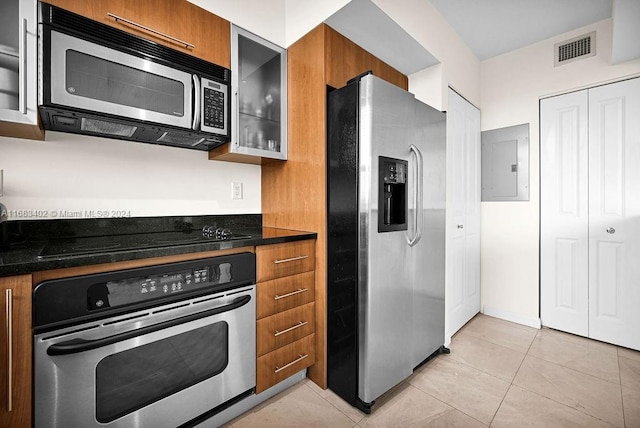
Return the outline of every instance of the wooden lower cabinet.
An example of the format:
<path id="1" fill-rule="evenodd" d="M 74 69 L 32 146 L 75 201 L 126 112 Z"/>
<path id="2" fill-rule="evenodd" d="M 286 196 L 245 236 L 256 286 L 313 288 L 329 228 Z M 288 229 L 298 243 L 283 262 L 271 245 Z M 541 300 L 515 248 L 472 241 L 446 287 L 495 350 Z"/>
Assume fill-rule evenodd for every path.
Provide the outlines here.
<path id="1" fill-rule="evenodd" d="M 0 278 L 0 290 L 3 309 L 0 337 L 0 427 L 23 428 L 32 427 L 32 335 L 31 328 L 32 282 L 31 275 L 16 276 Z"/>
<path id="2" fill-rule="evenodd" d="M 314 364 L 315 362 L 315 334 L 311 334 L 301 339 L 265 355 L 258 357 L 257 362 L 257 381 L 256 392 L 259 393 L 285 379 L 301 370 Z"/>
<path id="3" fill-rule="evenodd" d="M 264 318 L 257 321 L 257 356 L 260 356 L 315 332 L 315 304 L 312 302 L 302 306 L 298 307 Z"/>
<path id="4" fill-rule="evenodd" d="M 257 313 L 257 318 L 261 318 L 281 312 L 302 305 L 313 302 L 315 298 L 315 272 L 311 271 L 300 274 L 285 277 L 259 283 L 260 290 L 258 294 Z"/>
<path id="5" fill-rule="evenodd" d="M 316 362 L 316 334 L 317 318 L 315 298 L 315 240 L 307 240 L 256 247 L 257 279 L 257 322 L 256 326 L 257 374 L 256 392 L 259 393 Z"/>

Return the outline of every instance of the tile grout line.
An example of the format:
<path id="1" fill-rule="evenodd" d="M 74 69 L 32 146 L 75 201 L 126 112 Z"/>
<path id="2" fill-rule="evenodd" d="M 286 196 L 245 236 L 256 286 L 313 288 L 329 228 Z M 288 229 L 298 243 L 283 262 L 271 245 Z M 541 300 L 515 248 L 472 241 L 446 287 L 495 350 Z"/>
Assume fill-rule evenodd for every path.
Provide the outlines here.
<path id="1" fill-rule="evenodd" d="M 625 427 L 627 426 L 626 422 L 624 393 L 623 390 L 622 379 L 620 367 L 620 347 L 616 347 L 616 353 L 618 369 L 618 375 L 620 387 L 621 400 L 622 406 L 622 412 L 623 426 Z"/>
<path id="2" fill-rule="evenodd" d="M 314 390 L 314 388 L 305 383 L 305 386 L 318 396 L 325 401 L 330 405 L 337 410 L 348 419 L 353 422 L 354 422 L 354 427 L 364 420 L 365 416 L 362 416 L 362 417 L 359 421 L 355 422 L 339 408 L 328 400 L 327 399 L 327 398 L 321 395 L 321 394 Z M 338 395 L 339 399 L 343 399 L 339 397 Z M 313 382 L 311 381 L 309 380 L 309 382 Z M 326 389 L 329 390 L 329 388 Z"/>
<path id="3" fill-rule="evenodd" d="M 597 416 L 591 414 L 577 407 L 574 407 L 551 398 L 534 391 L 528 389 L 522 386 L 516 385 L 512 383 L 512 385 L 522 389 L 528 392 L 549 400 L 557 404 L 567 407 L 590 417 L 596 419 L 605 423 L 613 425 L 612 423 Z M 583 375 L 588 376 L 596 380 L 612 384 L 616 384 L 613 382 L 572 368 L 534 355 L 529 355 L 529 352 L 533 344 L 533 340 L 525 356 L 525 359 L 528 355 L 532 358 L 537 359 L 546 363 L 555 365 L 564 370 L 568 370 Z M 620 379 L 622 413 L 623 419 L 623 427 L 626 427 L 626 423 L 624 419 L 624 404 L 622 392 L 622 383 Z M 616 355 L 618 358 L 618 374 L 620 378 L 618 347 L 616 347 Z M 518 369 L 516 376 L 525 360 L 523 358 L 523 362 Z M 538 332 L 535 337 L 538 338 Z M 540 328 L 539 332 L 543 330 Z"/>
<path id="4" fill-rule="evenodd" d="M 421 392 L 438 401 L 467 416 L 485 426 L 489 427 L 489 425 L 487 425 L 483 422 L 479 420 L 475 417 L 456 407 L 452 404 L 445 401 L 433 395 L 426 391 L 422 390 L 419 386 L 408 383 L 411 387 L 415 388 Z"/>
<path id="5" fill-rule="evenodd" d="M 533 344 L 533 343 L 538 336 L 540 329 L 536 333 L 528 347 L 520 364 L 516 372 L 511 380 L 508 388 L 493 416 L 489 425 L 490 427 L 495 419 L 495 418 L 500 409 L 503 404 L 506 397 L 509 392 L 514 385 L 514 381 L 518 374 Z"/>

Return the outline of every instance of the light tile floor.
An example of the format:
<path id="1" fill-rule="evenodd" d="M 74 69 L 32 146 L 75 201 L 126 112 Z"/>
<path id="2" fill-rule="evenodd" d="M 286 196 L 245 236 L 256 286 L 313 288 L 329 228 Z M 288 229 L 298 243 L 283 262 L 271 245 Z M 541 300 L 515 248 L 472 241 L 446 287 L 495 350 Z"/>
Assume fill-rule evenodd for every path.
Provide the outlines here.
<path id="1" fill-rule="evenodd" d="M 451 355 L 440 355 L 416 371 L 412 376 L 378 399 L 371 415 L 365 415 L 347 404 L 329 390 L 323 390 L 306 379 L 225 425 L 232 428 L 252 427 L 482 427 L 640 427 L 640 352 L 630 350 L 548 329 L 538 330 L 483 315 L 478 315 L 451 339 Z"/>

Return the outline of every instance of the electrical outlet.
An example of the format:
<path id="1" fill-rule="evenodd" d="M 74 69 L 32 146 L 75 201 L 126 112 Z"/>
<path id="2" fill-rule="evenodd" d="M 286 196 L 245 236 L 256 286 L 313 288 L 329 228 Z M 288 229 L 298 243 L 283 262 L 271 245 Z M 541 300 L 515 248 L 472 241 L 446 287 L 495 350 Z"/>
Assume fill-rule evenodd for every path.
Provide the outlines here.
<path id="1" fill-rule="evenodd" d="M 232 182 L 232 199 L 238 200 L 243 199 L 243 183 L 241 182 Z"/>

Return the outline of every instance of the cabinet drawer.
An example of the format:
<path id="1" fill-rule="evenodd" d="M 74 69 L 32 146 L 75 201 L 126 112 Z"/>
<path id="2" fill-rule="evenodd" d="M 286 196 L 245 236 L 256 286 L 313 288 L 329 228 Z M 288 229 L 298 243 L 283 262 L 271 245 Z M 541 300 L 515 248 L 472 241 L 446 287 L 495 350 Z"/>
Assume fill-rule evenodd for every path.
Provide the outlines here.
<path id="1" fill-rule="evenodd" d="M 312 365 L 315 363 L 315 334 L 312 334 L 299 340 L 260 357 L 257 360 L 257 378 L 256 393 L 259 393 L 303 369 Z"/>
<path id="2" fill-rule="evenodd" d="M 261 319 L 257 321 L 257 355 L 260 356 L 300 339 L 310 334 L 315 332 L 315 305 L 314 302 L 298 307 Z"/>
<path id="3" fill-rule="evenodd" d="M 315 271 L 279 278 L 257 284 L 257 302 L 256 315 L 258 319 L 299 306 L 314 301 L 315 295 Z"/>
<path id="4" fill-rule="evenodd" d="M 311 271 L 315 269 L 315 240 L 307 240 L 273 245 L 260 246 L 256 248 L 257 280 L 259 282 L 300 273 Z"/>

